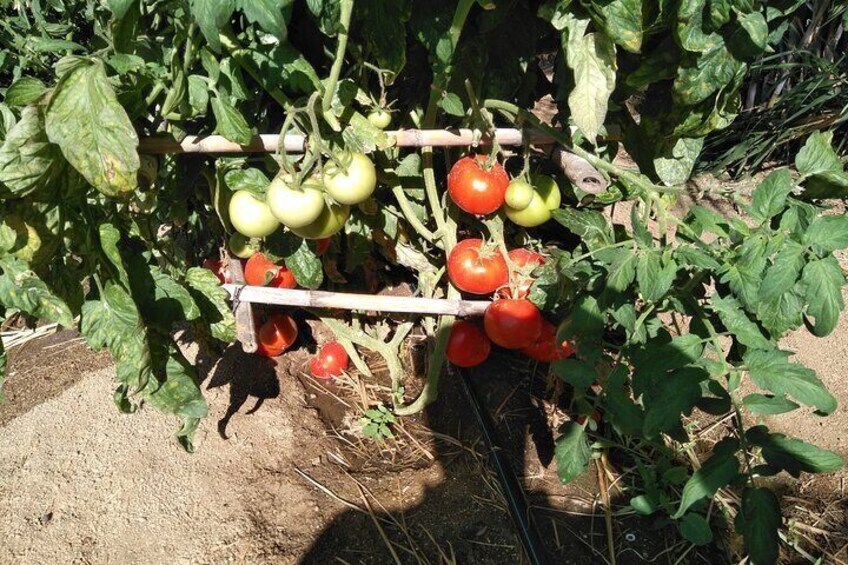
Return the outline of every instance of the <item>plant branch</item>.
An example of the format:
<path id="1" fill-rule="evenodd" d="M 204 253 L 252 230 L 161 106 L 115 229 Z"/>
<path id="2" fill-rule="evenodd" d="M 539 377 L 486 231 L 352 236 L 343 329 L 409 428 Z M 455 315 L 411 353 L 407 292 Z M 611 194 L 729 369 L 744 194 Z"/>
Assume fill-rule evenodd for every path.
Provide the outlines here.
<path id="1" fill-rule="evenodd" d="M 325 115 L 330 111 L 339 78 L 344 61 L 354 0 L 340 0 L 340 16 L 338 36 L 338 44 L 334 59 L 322 101 L 322 109 Z"/>

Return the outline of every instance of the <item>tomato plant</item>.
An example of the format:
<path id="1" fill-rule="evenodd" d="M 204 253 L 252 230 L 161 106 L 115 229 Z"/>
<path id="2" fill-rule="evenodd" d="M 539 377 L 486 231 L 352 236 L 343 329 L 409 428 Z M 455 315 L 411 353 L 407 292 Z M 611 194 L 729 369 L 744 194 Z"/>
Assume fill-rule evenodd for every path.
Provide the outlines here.
<path id="1" fill-rule="evenodd" d="M 793 164 L 770 172 L 749 197 L 716 188 L 710 197 L 732 201 L 741 214 L 728 216 L 698 203 L 677 214 L 705 137 L 735 119 L 749 64 L 774 48 L 799 2 L 559 0 L 501 2 L 352 0 L 185 2 L 54 1 L 3 3 L 0 66 L 0 317 L 18 315 L 77 327 L 93 349 L 109 348 L 116 362 L 116 404 L 127 413 L 146 403 L 183 420 L 176 437 L 187 450 L 207 408 L 196 373 L 174 342 L 174 328 L 192 325 L 203 349 L 218 350 L 237 336 L 229 296 L 214 272 L 196 266 L 200 257 L 218 257 L 226 246 L 236 256 L 263 256 L 274 268 L 259 268 L 262 284 L 285 269 L 302 288 L 379 289 L 398 279 L 411 283 L 424 298 L 458 299 L 464 292 L 490 294 L 512 282 L 511 292 L 491 306 L 483 324 L 494 342 L 551 361 L 550 370 L 588 414 L 601 412 L 605 424 L 595 429 L 570 421 L 555 429 L 557 471 L 564 482 L 585 472 L 595 452 L 635 445 L 666 454 L 691 441 L 683 421 L 697 410 L 730 415 L 728 433 L 698 470 L 686 460 L 683 487 L 647 466 L 643 491 L 628 501 L 638 513 L 667 513 L 687 536 L 716 515 L 707 501 L 720 488 L 736 489 L 739 496 L 713 499 L 742 534 L 752 563 L 775 561 L 781 521 L 777 495 L 764 486 L 763 474 L 835 471 L 842 463 L 836 454 L 748 423 L 760 415 L 792 410 L 832 413 L 837 403 L 816 375 L 781 348 L 781 337 L 802 327 L 821 337 L 833 331 L 843 309 L 844 273 L 834 253 L 848 246 L 848 219 L 822 198 L 845 196 L 848 177 L 827 132 L 811 134 Z M 392 376 L 394 417 L 417 413 L 435 398 L 455 319 L 447 315 L 373 324 L 356 312 L 333 317 L 312 310 L 348 347 L 372 349 L 385 358 Z M 404 395 L 400 343 L 416 324 L 429 335 L 426 384 L 416 399 Z M 472 146 L 434 149 L 413 132 L 417 148 L 384 129 L 393 119 L 400 132 L 438 130 L 439 144 L 455 145 L 456 131 L 466 132 Z M 503 254 L 522 247 L 543 249 L 546 260 L 532 269 L 510 274 Z M 349 357 L 340 344 L 326 344 L 335 367 L 314 361 L 320 374 L 337 374 Z M 594 181 L 533 150 L 540 139 Z M 574 355 L 549 351 L 567 340 Z M 252 153 L 265 148 L 279 131 L 275 152 Z M 553 340 L 540 312 L 559 329 Z M 531 113 L 543 99 L 553 111 Z M 669 319 L 686 320 L 681 332 Z M 332 235 L 332 253 L 321 249 Z M 623 148 L 633 161 L 617 159 Z"/>
<path id="2" fill-rule="evenodd" d="M 521 352 L 529 357 L 541 362 L 552 362 L 558 360 L 565 359 L 573 355 L 574 351 L 570 344 L 566 341 L 560 342 L 557 338 L 557 328 L 545 319 L 542 324 L 541 332 L 534 342 L 527 346 L 521 348 Z"/>
<path id="3" fill-rule="evenodd" d="M 476 325 L 467 321 L 460 320 L 454 323 L 448 342 L 446 353 L 446 357 L 448 361 L 460 367 L 472 367 L 478 365 L 487 359 L 491 351 L 491 342 L 484 332 Z"/>
<path id="4" fill-rule="evenodd" d="M 311 360 L 309 366 L 310 372 L 314 377 L 324 379 L 340 376 L 348 368 L 349 360 L 348 354 L 338 342 L 332 341 L 323 345 L 315 356 Z"/>
<path id="5" fill-rule="evenodd" d="M 486 245 L 479 239 L 466 239 L 456 244 L 449 256 L 447 262 L 447 272 L 452 284 L 457 288 L 466 292 L 483 295 L 492 293 L 508 283 L 508 270 L 506 262 L 498 250 Z"/>

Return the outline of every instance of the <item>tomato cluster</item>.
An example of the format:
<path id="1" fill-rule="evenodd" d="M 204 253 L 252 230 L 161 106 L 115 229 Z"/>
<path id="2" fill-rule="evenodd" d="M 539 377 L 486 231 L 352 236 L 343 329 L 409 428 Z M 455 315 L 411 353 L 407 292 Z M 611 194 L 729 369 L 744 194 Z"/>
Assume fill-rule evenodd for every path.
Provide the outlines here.
<path id="1" fill-rule="evenodd" d="M 228 207 L 230 222 L 236 231 L 247 238 L 262 238 L 270 236 L 282 225 L 304 239 L 321 239 L 331 236 L 341 230 L 350 215 L 350 207 L 366 201 L 373 193 L 377 185 L 375 164 L 364 154 L 355 152 L 347 152 L 332 156 L 332 161 L 325 166 L 322 176 L 313 175 L 300 182 L 295 175 L 282 173 L 272 181 L 264 195 L 254 193 L 244 189 L 233 192 Z"/>

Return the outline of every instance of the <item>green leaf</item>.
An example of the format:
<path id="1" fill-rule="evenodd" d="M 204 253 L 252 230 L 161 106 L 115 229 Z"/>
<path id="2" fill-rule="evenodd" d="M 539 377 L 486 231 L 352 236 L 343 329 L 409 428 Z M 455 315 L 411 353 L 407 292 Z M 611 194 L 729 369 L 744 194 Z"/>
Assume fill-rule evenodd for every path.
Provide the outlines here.
<path id="1" fill-rule="evenodd" d="M 6 308 L 15 308 L 27 313 L 39 319 L 58 323 L 67 328 L 73 327 L 73 316 L 67 304 L 53 293 L 45 283 L 24 261 L 12 256 L 0 257 L 0 303 Z"/>
<path id="2" fill-rule="evenodd" d="M 153 266 L 150 271 L 155 287 L 154 308 L 159 318 L 169 324 L 175 321 L 191 321 L 200 317 L 200 311 L 191 294 L 185 287 L 157 267 Z"/>
<path id="3" fill-rule="evenodd" d="M 840 171 L 831 171 L 812 175 L 803 180 L 803 191 L 799 197 L 806 199 L 821 199 L 844 198 L 848 195 L 848 173 Z"/>
<path id="4" fill-rule="evenodd" d="M 831 333 L 837 326 L 840 314 L 845 306 L 842 294 L 842 288 L 846 281 L 839 263 L 835 257 L 829 256 L 824 259 L 811 261 L 804 269 L 802 276 L 802 281 L 806 288 L 805 299 L 807 303 L 807 314 L 816 319 L 812 331 L 817 336 L 822 337 Z"/>
<path id="5" fill-rule="evenodd" d="M 569 8 L 571 4 L 571 0 L 547 0 L 543 5 L 539 7 L 538 14 L 539 17 L 550 22 L 553 27 L 558 31 L 562 31 L 567 25 L 570 14 Z"/>
<path id="6" fill-rule="evenodd" d="M 235 0 L 190 0 L 189 3 L 192 16 L 193 16 L 210 47 L 216 51 L 220 50 L 219 30 L 223 29 L 225 25 L 229 22 L 236 6 Z"/>
<path id="7" fill-rule="evenodd" d="M 114 19 L 119 20 L 123 19 L 127 12 L 132 7 L 136 0 L 107 0 L 106 3 L 109 9 L 113 14 Z"/>
<path id="8" fill-rule="evenodd" d="M 83 305 L 80 326 L 80 331 L 92 348 L 99 349 L 104 346 L 108 347 L 115 361 L 118 380 L 131 391 L 136 392 L 145 388 L 152 378 L 152 359 L 146 331 L 134 301 L 127 291 L 119 284 L 108 281 L 99 300 L 88 301 Z"/>
<path id="9" fill-rule="evenodd" d="M 189 75 L 187 79 L 188 87 L 188 99 L 192 112 L 192 116 L 198 116 L 206 114 L 209 103 L 209 87 L 206 79 L 198 75 Z"/>
<path id="10" fill-rule="evenodd" d="M 818 473 L 828 473 L 840 470 L 844 464 L 842 456 L 832 451 L 824 449 L 795 438 L 790 438 L 778 433 L 769 433 L 765 426 L 756 426 L 746 431 L 746 438 L 748 442 L 762 449 L 762 455 L 770 467 L 785 471 L 797 478 L 801 472 Z"/>
<path id="11" fill-rule="evenodd" d="M 842 171 L 842 163 L 832 146 L 832 132 L 814 132 L 807 140 L 805 144 L 795 157 L 795 165 L 799 173 L 807 176 L 822 173 Z"/>
<path id="12" fill-rule="evenodd" d="M 221 341 L 229 343 L 235 340 L 235 320 L 227 300 L 229 296 L 228 292 L 220 287 L 220 283 L 216 275 L 209 270 L 199 267 L 193 267 L 186 272 L 185 282 L 189 285 L 189 289 L 200 311 L 202 319 L 209 324 L 212 336 Z"/>
<path id="13" fill-rule="evenodd" d="M 742 15 L 738 18 L 738 22 L 747 35 L 751 43 L 761 52 L 766 49 L 769 31 L 767 21 L 761 11 L 755 11 L 750 13 Z"/>
<path id="14" fill-rule="evenodd" d="M 723 41 L 720 35 L 714 31 L 706 31 L 703 19 L 707 0 L 687 0 L 680 3 L 677 18 L 677 24 L 674 30 L 679 43 L 685 50 L 696 52 L 707 52 L 723 45 Z"/>
<path id="15" fill-rule="evenodd" d="M 683 538 L 695 545 L 699 546 L 706 545 L 712 542 L 713 538 L 712 531 L 708 522 L 703 515 L 695 513 L 686 513 L 677 525 Z"/>
<path id="16" fill-rule="evenodd" d="M 591 449 L 584 428 L 575 422 L 567 422 L 563 427 L 561 435 L 557 438 L 554 453 L 557 466 L 557 473 L 561 482 L 566 483 L 573 481 L 586 471 L 591 458 Z"/>
<path id="17" fill-rule="evenodd" d="M 669 147 L 664 149 L 654 160 L 654 168 L 661 181 L 667 186 L 671 186 L 683 184 L 690 178 L 692 170 L 704 144 L 704 138 L 679 138 Z"/>
<path id="18" fill-rule="evenodd" d="M 683 489 L 680 504 L 672 518 L 677 519 L 681 518 L 692 505 L 706 498 L 711 497 L 721 488 L 731 483 L 738 476 L 739 464 L 736 454 L 738 447 L 734 440 L 723 440 L 724 442 L 716 445 L 712 455 L 689 479 Z"/>
<path id="19" fill-rule="evenodd" d="M 554 372 L 565 382 L 577 389 L 584 389 L 592 385 L 597 379 L 597 375 L 593 367 L 583 361 L 571 358 L 554 361 L 551 366 Z"/>
<path id="20" fill-rule="evenodd" d="M 129 276 L 124 265 L 123 260 L 121 256 L 119 247 L 121 239 L 121 233 L 113 224 L 104 223 L 99 226 L 98 231 L 101 247 L 107 257 L 116 270 L 120 280 L 123 284 L 125 288 L 129 288 Z"/>
<path id="21" fill-rule="evenodd" d="M 138 153 L 138 136 L 124 109 L 120 104 L 109 82 L 102 63 L 78 64 L 64 76 L 55 89 L 47 109 L 45 124 L 48 139 L 59 146 L 66 159 L 94 187 L 107 196 L 115 196 L 136 190 L 137 184 L 137 174 L 140 164 Z"/>
<path id="22" fill-rule="evenodd" d="M 781 295 L 791 290 L 797 281 L 804 266 L 804 247 L 792 240 L 786 240 L 775 257 L 773 264 L 767 268 L 759 291 L 759 297 L 761 301 L 773 301 L 779 299 Z"/>
<path id="23" fill-rule="evenodd" d="M 406 63 L 406 46 L 407 42 L 405 22 L 409 19 L 406 2 L 398 2 L 391 0 L 372 0 L 357 8 L 356 12 L 362 9 L 363 34 L 380 68 L 387 69 L 393 72 L 397 76 L 403 69 Z M 388 82 L 393 82 L 394 77 L 390 76 Z"/>
<path id="24" fill-rule="evenodd" d="M 454 116 L 463 117 L 465 114 L 465 110 L 462 101 L 459 96 L 454 93 L 446 93 L 439 99 L 439 105 L 446 113 Z"/>
<path id="25" fill-rule="evenodd" d="M 343 130 L 342 135 L 344 141 L 345 147 L 348 151 L 356 151 L 364 153 L 370 153 L 378 149 L 382 149 L 391 145 L 391 141 L 384 131 L 370 123 L 364 115 L 356 113 L 351 116 L 349 125 Z"/>
<path id="26" fill-rule="evenodd" d="M 601 2 L 594 5 L 601 17 L 601 26 L 607 36 L 628 51 L 639 54 L 642 46 L 643 34 L 643 4 L 641 0 L 612 0 L 608 2 Z"/>
<path id="27" fill-rule="evenodd" d="M 264 172 L 256 168 L 249 168 L 247 169 L 235 169 L 228 171 L 224 176 L 224 181 L 230 191 L 246 190 L 258 195 L 266 194 L 270 181 Z"/>
<path id="28" fill-rule="evenodd" d="M 599 212 L 590 210 L 579 210 L 572 208 L 560 208 L 552 212 L 553 218 L 562 225 L 580 237 L 590 250 L 609 245 L 613 243 L 613 238 L 609 224 L 605 216 Z"/>
<path id="29" fill-rule="evenodd" d="M 647 516 L 657 512 L 660 508 L 659 504 L 646 495 L 640 495 L 635 497 L 631 498 L 629 504 L 637 514 Z"/>
<path id="30" fill-rule="evenodd" d="M 248 145 L 253 137 L 253 133 L 249 125 L 243 115 L 231 104 L 220 97 L 216 96 L 211 99 L 213 112 L 217 123 L 216 132 L 223 136 L 228 140 L 243 145 Z"/>
<path id="31" fill-rule="evenodd" d="M 804 243 L 808 245 L 813 246 L 824 252 L 830 252 L 848 247 L 848 215 L 843 214 L 835 216 L 825 216 L 817 218 L 812 222 L 804 235 Z"/>
<path id="32" fill-rule="evenodd" d="M 664 259 L 660 250 L 651 249 L 640 254 L 636 270 L 636 277 L 640 291 L 644 299 L 648 301 L 658 301 L 669 291 L 676 275 L 677 266 L 673 259 Z"/>
<path id="33" fill-rule="evenodd" d="M 780 504 L 774 493 L 767 488 L 753 487 L 746 487 L 742 494 L 740 509 L 736 516 L 734 524 L 737 531 L 742 534 L 745 550 L 752 565 L 771 565 L 777 562 L 779 554 L 779 531 L 782 521 Z"/>
<path id="34" fill-rule="evenodd" d="M 624 292 L 633 282 L 635 278 L 638 256 L 629 249 L 624 249 L 617 261 L 613 263 L 608 273 L 607 280 L 607 288 L 617 293 Z"/>
<path id="35" fill-rule="evenodd" d="M 729 84 L 744 67 L 744 64 L 736 60 L 723 44 L 698 56 L 694 55 L 684 57 L 678 69 L 673 85 L 673 92 L 674 100 L 682 105 L 691 106 L 707 100 L 716 91 Z"/>
<path id="36" fill-rule="evenodd" d="M 6 91 L 4 102 L 10 106 L 25 106 L 37 100 L 47 89 L 40 80 L 30 77 L 22 77 L 12 84 Z"/>
<path id="37" fill-rule="evenodd" d="M 301 240 L 300 246 L 291 254 L 285 257 L 285 264 L 288 269 L 292 271 L 298 284 L 304 288 L 313 289 L 320 287 L 323 281 L 323 265 L 321 261 L 309 247 L 306 240 Z"/>
<path id="38" fill-rule="evenodd" d="M 567 40 L 564 44 L 567 64 L 573 71 L 575 84 L 568 98 L 568 104 L 573 121 L 588 141 L 595 145 L 599 132 L 605 121 L 610 96 L 615 88 L 616 67 L 615 46 L 603 32 L 585 33 L 589 20 L 579 20 L 571 16 L 568 20 Z"/>
<path id="39" fill-rule="evenodd" d="M 761 301 L 757 307 L 757 316 L 763 325 L 774 338 L 781 336 L 787 331 L 798 328 L 802 322 L 802 304 L 801 299 L 794 289 L 781 294 L 772 299 Z"/>
<path id="40" fill-rule="evenodd" d="M 709 374 L 702 369 L 693 367 L 686 367 L 675 370 L 668 374 L 661 374 L 654 379 L 654 386 L 643 394 L 643 402 L 646 412 L 643 429 L 644 434 L 647 438 L 652 438 L 663 432 L 670 432 L 680 425 L 681 414 L 689 415 L 702 396 L 701 382 L 709 378 Z"/>
<path id="41" fill-rule="evenodd" d="M 819 411 L 826 414 L 833 412 L 837 406 L 836 400 L 817 377 L 815 371 L 799 364 L 789 362 L 790 353 L 774 349 L 766 351 L 760 350 L 746 352 L 744 362 L 752 379 L 756 385 L 777 395 L 787 395 L 806 405 L 813 406 Z"/>
<path id="42" fill-rule="evenodd" d="M 293 0 L 237 0 L 237 7 L 247 16 L 248 20 L 259 25 L 265 31 L 277 37 L 281 42 L 286 40 L 287 36 L 287 25 L 285 14 L 290 8 Z"/>
<path id="43" fill-rule="evenodd" d="M 758 186 L 753 192 L 750 213 L 754 219 L 764 222 L 781 212 L 786 207 L 786 198 L 794 187 L 794 183 L 788 170 L 782 169 L 770 173 Z"/>
<path id="44" fill-rule="evenodd" d="M 150 403 L 162 412 L 179 415 L 185 418 L 204 418 L 208 413 L 208 407 L 197 382 L 197 376 L 195 370 L 175 346 L 171 343 L 165 346 L 167 355 L 164 365 L 164 382 L 159 383 L 152 379 L 148 385 L 147 399 Z"/>
<path id="45" fill-rule="evenodd" d="M 712 295 L 711 302 L 712 309 L 717 313 L 722 323 L 734 336 L 738 342 L 748 347 L 756 349 L 768 349 L 772 347 L 771 341 L 764 337 L 759 327 L 747 316 L 738 300 L 732 297 L 723 298 L 717 293 Z"/>
<path id="46" fill-rule="evenodd" d="M 743 404 L 752 414 L 759 415 L 773 415 L 780 414 L 792 411 L 800 407 L 799 405 L 783 396 L 776 396 L 764 395 L 757 393 L 752 393 L 743 398 Z"/>
<path id="47" fill-rule="evenodd" d="M 25 107 L 21 114 L 21 118 L 11 129 L 0 147 L 0 197 L 5 198 L 22 197 L 39 190 L 47 189 L 65 169 L 59 148 L 48 141 L 44 126 L 44 118 L 42 109 L 37 107 Z"/>

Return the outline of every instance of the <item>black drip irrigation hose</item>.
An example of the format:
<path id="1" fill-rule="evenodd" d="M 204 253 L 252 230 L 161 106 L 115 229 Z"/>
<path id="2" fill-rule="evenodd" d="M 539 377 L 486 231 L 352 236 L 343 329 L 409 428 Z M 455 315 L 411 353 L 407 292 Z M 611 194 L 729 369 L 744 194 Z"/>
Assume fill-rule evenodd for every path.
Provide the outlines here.
<path id="1" fill-rule="evenodd" d="M 506 501 L 509 513 L 518 532 L 522 545 L 531 564 L 536 565 L 550 565 L 551 561 L 535 523 L 532 519 L 523 490 L 503 449 L 490 414 L 482 405 L 476 388 L 465 370 L 457 369 L 463 390 L 478 424 L 486 446 L 490 453 L 491 461 Z"/>

